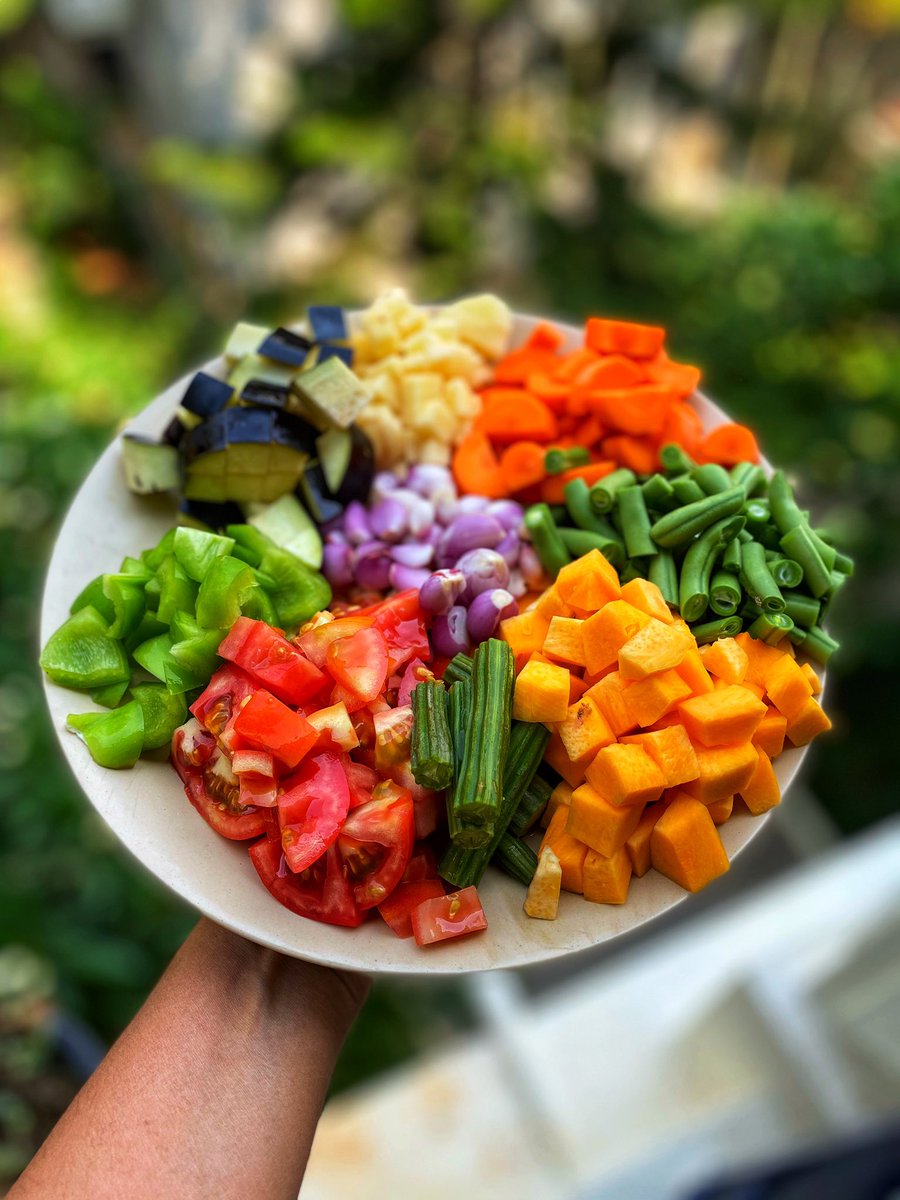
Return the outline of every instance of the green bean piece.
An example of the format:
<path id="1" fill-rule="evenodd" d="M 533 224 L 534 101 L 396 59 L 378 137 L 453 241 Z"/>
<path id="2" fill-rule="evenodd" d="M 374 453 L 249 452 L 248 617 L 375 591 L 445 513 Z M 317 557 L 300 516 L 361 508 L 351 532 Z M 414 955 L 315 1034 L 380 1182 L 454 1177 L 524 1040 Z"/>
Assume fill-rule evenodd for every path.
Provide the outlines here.
<path id="1" fill-rule="evenodd" d="M 625 549 L 623 543 L 616 535 L 615 539 L 580 529 L 558 528 L 559 535 L 570 554 L 580 557 L 594 549 L 599 550 L 613 566 L 617 567 L 625 561 Z"/>
<path id="2" fill-rule="evenodd" d="M 799 508 L 794 497 L 792 489 L 783 471 L 776 471 L 769 482 L 768 496 L 773 521 L 782 537 L 788 535 L 794 528 L 805 527 L 809 536 L 807 540 L 814 546 L 827 571 L 831 571 L 835 567 L 836 551 L 820 534 L 809 527 L 809 513 Z"/>
<path id="3" fill-rule="evenodd" d="M 726 491 L 735 486 L 728 471 L 722 465 L 711 463 L 694 468 L 690 474 L 691 479 L 697 484 L 706 495 L 712 495 Z"/>
<path id="4" fill-rule="evenodd" d="M 757 491 L 764 486 L 766 481 L 764 472 L 759 465 L 747 462 L 743 462 L 735 465 L 731 472 L 731 478 L 732 486 L 738 486 L 742 487 L 747 497 L 751 496 Z"/>
<path id="5" fill-rule="evenodd" d="M 672 484 L 674 496 L 678 503 L 683 506 L 704 500 L 706 494 L 700 486 L 689 476 L 673 479 Z"/>
<path id="6" fill-rule="evenodd" d="M 596 512 L 591 503 L 591 488 L 582 478 L 576 478 L 566 484 L 564 490 L 566 506 L 571 519 L 580 530 L 604 536 L 613 541 L 621 541 L 619 534 L 605 517 Z"/>
<path id="7" fill-rule="evenodd" d="M 766 551 L 769 568 L 773 577 L 780 588 L 791 588 L 799 586 L 803 580 L 803 568 L 794 560 L 782 557 L 775 553 Z M 768 557 L 770 553 L 774 554 L 772 558 Z"/>
<path id="8" fill-rule="evenodd" d="M 698 645 L 711 643 L 721 638 L 734 636 L 741 631 L 742 623 L 741 618 L 735 615 L 720 618 L 716 620 L 692 626 L 691 631 Z"/>
<path id="9" fill-rule="evenodd" d="M 846 581 L 847 577 L 841 573 L 836 571 L 830 571 L 830 578 L 831 583 L 829 594 L 833 596 L 844 584 Z"/>
<path id="10" fill-rule="evenodd" d="M 568 523 L 568 511 L 565 505 L 548 505 L 549 512 L 553 520 L 556 525 L 563 525 Z"/>
<path id="11" fill-rule="evenodd" d="M 764 547 L 759 543 L 754 541 L 742 546 L 742 563 L 740 577 L 742 586 L 754 603 L 766 613 L 784 612 L 784 600 L 779 587 L 766 561 Z"/>
<path id="12" fill-rule="evenodd" d="M 748 631 L 751 636 L 772 645 L 776 644 L 795 627 L 792 619 L 783 612 L 762 612 L 749 627 Z"/>
<path id="13" fill-rule="evenodd" d="M 488 822 L 478 823 L 470 820 L 460 814 L 454 798 L 457 790 L 465 752 L 468 731 L 472 724 L 473 702 L 473 687 L 471 678 L 463 678 L 454 683 L 448 693 L 448 722 L 451 738 L 453 762 L 452 766 L 453 786 L 446 794 L 448 827 L 452 840 L 462 846 L 473 847 L 486 845 L 492 835 L 492 825 Z"/>
<path id="14" fill-rule="evenodd" d="M 697 465 L 680 445 L 676 443 L 667 443 L 660 448 L 659 457 L 665 471 L 670 476 L 689 472 Z"/>
<path id="15" fill-rule="evenodd" d="M 739 576 L 741 565 L 741 542 L 739 537 L 734 539 L 726 546 L 722 559 L 722 569 Z"/>
<path id="16" fill-rule="evenodd" d="M 657 473 L 652 475 L 640 486 L 648 509 L 667 509 L 671 507 L 674 501 L 674 491 L 671 483 L 664 475 Z"/>
<path id="17" fill-rule="evenodd" d="M 795 592 L 784 592 L 785 606 L 785 612 L 798 626 L 811 627 L 817 623 L 820 618 L 821 606 L 819 601 L 803 593 Z"/>
<path id="18" fill-rule="evenodd" d="M 545 453 L 544 464 L 546 471 L 550 474 L 559 474 L 568 469 L 588 464 L 591 457 L 590 452 L 586 447 L 577 446 L 566 449 L 552 448 Z"/>
<path id="19" fill-rule="evenodd" d="M 723 518 L 707 529 L 690 545 L 682 563 L 679 585 L 679 607 L 682 618 L 689 623 L 699 620 L 709 606 L 711 573 L 722 546 L 728 542 L 734 534 L 735 521 L 743 518 L 731 516 Z"/>
<path id="20" fill-rule="evenodd" d="M 814 626 L 804 631 L 804 637 L 800 644 L 805 652 L 821 664 L 827 664 L 832 655 L 839 647 L 839 643 L 818 626 Z"/>
<path id="21" fill-rule="evenodd" d="M 443 681 L 448 687 L 460 680 L 471 680 L 473 661 L 470 656 L 460 652 L 451 659 L 444 672 Z"/>
<path id="22" fill-rule="evenodd" d="M 746 529 L 742 529 L 738 535 L 738 538 L 742 546 L 751 542 L 754 541 L 753 533 Z"/>
<path id="23" fill-rule="evenodd" d="M 618 492 L 618 512 L 627 554 L 631 558 L 655 555 L 658 549 L 650 534 L 651 524 L 641 487 L 635 484 L 621 488 Z"/>
<path id="24" fill-rule="evenodd" d="M 523 523 L 529 534 L 533 546 L 543 567 L 551 577 L 555 578 L 561 568 L 573 560 L 562 540 L 549 508 L 546 504 L 540 503 L 531 506 L 524 512 Z"/>
<path id="25" fill-rule="evenodd" d="M 848 577 L 854 576 L 855 566 L 854 560 L 849 556 L 836 550 L 833 569 L 843 574 Z"/>
<path id="26" fill-rule="evenodd" d="M 636 484 L 637 480 L 635 473 L 626 468 L 621 468 L 614 471 L 593 485 L 590 490 L 592 507 L 599 513 L 606 513 L 611 512 L 615 505 L 618 491 L 622 488 Z"/>
<path id="27" fill-rule="evenodd" d="M 742 591 L 738 576 L 721 568 L 713 573 L 709 588 L 709 607 L 719 616 L 731 616 L 736 613 L 741 599 Z"/>
<path id="28" fill-rule="evenodd" d="M 651 527 L 651 535 L 658 545 L 669 549 L 688 543 L 698 534 L 725 517 L 738 513 L 744 501 L 743 492 L 738 487 L 725 492 L 690 503 L 659 518 Z M 744 517 L 731 537 L 737 536 L 737 529 L 743 529 Z"/>
<path id="29" fill-rule="evenodd" d="M 810 529 L 806 524 L 801 523 L 788 530 L 780 539 L 780 545 L 786 556 L 799 563 L 803 569 L 805 584 L 816 598 L 820 598 L 828 593 L 831 588 L 830 570 L 823 561 Z"/>
<path id="30" fill-rule="evenodd" d="M 648 566 L 648 577 L 659 589 L 668 605 L 677 608 L 679 595 L 678 582 L 678 571 L 672 553 L 665 550 L 661 550 L 650 559 Z"/>

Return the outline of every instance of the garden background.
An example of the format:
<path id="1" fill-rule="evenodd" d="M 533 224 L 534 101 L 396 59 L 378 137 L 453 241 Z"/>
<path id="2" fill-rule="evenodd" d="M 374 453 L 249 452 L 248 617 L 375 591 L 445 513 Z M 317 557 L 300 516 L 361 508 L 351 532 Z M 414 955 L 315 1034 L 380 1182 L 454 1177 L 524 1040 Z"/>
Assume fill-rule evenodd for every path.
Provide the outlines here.
<path id="1" fill-rule="evenodd" d="M 739 4 L 496 0 L 230 0 L 225 21 L 220 0 L 46 0 L 0 1 L 0 612 L 0 1180 L 15 1177 L 75 1086 L 47 1035 L 47 1013 L 65 1012 L 107 1044 L 131 1017 L 195 918 L 120 850 L 79 792 L 55 745 L 36 668 L 40 587 L 64 507 L 118 424 L 185 369 L 214 354 L 235 319 L 290 321 L 310 300 L 360 304 L 396 284 L 425 301 L 496 289 L 516 307 L 576 320 L 595 312 L 663 322 L 677 358 L 703 365 L 706 391 L 757 429 L 765 453 L 794 472 L 807 505 L 856 555 L 859 567 L 833 618 L 844 646 L 828 682 L 835 733 L 811 753 L 807 781 L 818 802 L 847 837 L 897 808 L 896 759 L 900 512 L 900 8 L 895 0 Z M 343 1087 L 415 1052 L 464 1020 L 457 991 L 379 984 L 342 1060 L 335 1086 Z"/>

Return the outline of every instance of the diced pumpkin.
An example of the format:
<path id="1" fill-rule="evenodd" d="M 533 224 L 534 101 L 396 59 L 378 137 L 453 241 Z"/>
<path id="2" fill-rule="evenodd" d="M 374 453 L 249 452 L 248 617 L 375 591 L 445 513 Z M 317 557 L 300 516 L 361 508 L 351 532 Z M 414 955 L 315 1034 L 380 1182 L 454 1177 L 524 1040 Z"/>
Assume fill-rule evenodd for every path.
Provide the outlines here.
<path id="1" fill-rule="evenodd" d="M 564 806 L 557 809 L 541 841 L 540 850 L 548 846 L 552 849 L 560 863 L 561 873 L 561 887 L 565 890 L 576 893 L 583 892 L 583 867 L 588 848 L 565 830 L 569 809 Z"/>
<path id="2" fill-rule="evenodd" d="M 770 707 L 758 727 L 751 740 L 758 750 L 765 753 L 771 759 L 777 758 L 783 751 L 787 727 L 787 719 L 775 709 Z"/>
<path id="3" fill-rule="evenodd" d="M 665 779 L 659 767 L 641 746 L 618 743 L 602 748 L 585 770 L 587 782 L 615 807 L 641 805 L 659 799 L 665 787 Z"/>
<path id="4" fill-rule="evenodd" d="M 584 763 L 593 758 L 603 747 L 615 742 L 615 735 L 593 699 L 584 695 L 580 700 L 570 706 L 565 720 L 558 725 L 558 731 L 569 757 L 573 762 Z"/>
<path id="5" fill-rule="evenodd" d="M 707 810 L 715 825 L 719 826 L 725 823 L 732 815 L 734 803 L 734 797 L 732 796 L 718 801 L 707 806 Z"/>
<path id="6" fill-rule="evenodd" d="M 586 665 L 585 661 L 584 640 L 582 632 L 584 621 L 576 618 L 557 616 L 552 616 L 549 627 L 544 639 L 542 651 L 550 659 L 568 666 L 582 667 Z"/>
<path id="7" fill-rule="evenodd" d="M 544 753 L 544 761 L 555 771 L 572 787 L 578 787 L 585 779 L 584 764 L 574 763 L 569 758 L 558 731 L 554 729 Z"/>
<path id="8" fill-rule="evenodd" d="M 659 587 L 651 581 L 641 578 L 634 578 L 621 587 L 621 598 L 649 616 L 668 624 L 674 621 L 673 615 L 666 602 Z"/>
<path id="9" fill-rule="evenodd" d="M 561 863 L 551 846 L 545 846 L 541 851 L 535 873 L 529 885 L 524 903 L 524 912 L 530 917 L 540 919 L 553 920 L 557 918 L 562 876 Z"/>
<path id="10" fill-rule="evenodd" d="M 770 667 L 781 660 L 783 652 L 779 649 L 751 636 L 745 631 L 735 636 L 735 640 L 748 656 L 748 664 L 746 679 L 762 687 L 766 687 L 766 676 Z"/>
<path id="11" fill-rule="evenodd" d="M 569 687 L 569 700 L 570 706 L 582 697 L 589 687 L 588 683 L 573 671 L 570 672 Z"/>
<path id="12" fill-rule="evenodd" d="M 586 670 L 593 674 L 617 664 L 619 651 L 637 632 L 651 620 L 645 613 L 623 600 L 616 600 L 609 603 L 584 621 L 582 630 Z"/>
<path id="13" fill-rule="evenodd" d="M 749 741 L 767 712 L 766 704 L 754 697 L 746 688 L 739 685 L 725 685 L 711 693 L 687 699 L 678 705 L 678 712 L 691 739 L 707 747 L 726 745 Z"/>
<path id="14" fill-rule="evenodd" d="M 615 735 L 619 736 L 634 729 L 638 722 L 630 713 L 625 701 L 626 694 L 633 686 L 624 681 L 617 670 L 613 670 L 589 688 L 585 695 L 595 702 Z"/>
<path id="15" fill-rule="evenodd" d="M 766 695 L 765 688 L 745 678 L 739 685 L 747 690 L 758 699 L 764 700 Z"/>
<path id="16" fill-rule="evenodd" d="M 563 780 L 552 791 L 540 820 L 540 827 L 546 829 L 557 809 L 562 806 L 567 807 L 570 803 L 574 788 Z"/>
<path id="17" fill-rule="evenodd" d="M 651 834 L 651 859 L 653 867 L 690 892 L 698 891 L 728 870 L 730 864 L 715 825 L 706 807 L 697 801 L 686 796 L 675 800 L 667 807 L 656 823 Z"/>
<path id="18" fill-rule="evenodd" d="M 817 696 L 821 694 L 823 687 L 821 680 L 816 672 L 809 663 L 805 662 L 801 664 L 801 669 L 811 686 L 813 696 Z"/>
<path id="19" fill-rule="evenodd" d="M 615 807 L 589 784 L 584 783 L 573 791 L 567 813 L 566 830 L 569 834 L 607 857 L 623 846 L 640 821 L 642 806 Z"/>
<path id="20" fill-rule="evenodd" d="M 563 666 L 529 660 L 516 678 L 513 701 L 513 719 L 528 722 L 556 723 L 565 719 L 569 703 L 569 674 Z"/>
<path id="21" fill-rule="evenodd" d="M 641 815 L 638 824 L 625 843 L 625 847 L 630 859 L 634 875 L 638 877 L 645 875 L 651 866 L 650 840 L 653 828 L 666 807 L 663 803 L 657 803 L 646 806 Z"/>
<path id="22" fill-rule="evenodd" d="M 704 666 L 708 672 L 730 684 L 740 684 L 746 677 L 749 661 L 746 652 L 733 637 L 719 639 L 706 647 L 702 657 Z"/>
<path id="23" fill-rule="evenodd" d="M 550 619 L 544 616 L 535 608 L 506 619 L 500 623 L 500 635 L 509 645 L 515 655 L 517 670 L 521 668 L 533 652 L 541 650 L 550 624 Z"/>
<path id="24" fill-rule="evenodd" d="M 587 613 L 594 613 L 604 605 L 620 596 L 620 586 L 618 576 L 614 568 L 598 550 L 594 550 L 563 567 L 557 576 L 556 585 L 560 597 L 568 604 Z"/>
<path id="25" fill-rule="evenodd" d="M 625 709 L 632 721 L 632 726 L 637 725 L 645 728 L 653 724 L 691 694 L 690 687 L 674 668 L 631 683 L 623 694 Z"/>
<path id="26" fill-rule="evenodd" d="M 787 719 L 789 724 L 805 706 L 812 693 L 812 685 L 796 662 L 788 656 L 782 656 L 778 662 L 771 665 L 767 671 L 765 684 L 769 700 Z"/>
<path id="27" fill-rule="evenodd" d="M 683 792 L 705 804 L 714 803 L 738 792 L 748 783 L 756 766 L 758 755 L 756 748 L 749 742 L 712 748 L 695 747 L 700 770 L 698 778 L 683 785 Z"/>
<path id="28" fill-rule="evenodd" d="M 626 903 L 632 871 L 631 860 L 623 847 L 610 857 L 605 857 L 593 850 L 588 850 L 583 867 L 583 887 L 585 899 L 597 903 L 620 905 Z"/>
<path id="29" fill-rule="evenodd" d="M 536 612 L 546 619 L 548 623 L 553 616 L 571 616 L 573 611 L 571 605 L 567 604 L 562 598 L 556 583 L 545 590 L 536 602 L 532 611 Z"/>
<path id="30" fill-rule="evenodd" d="M 675 669 L 689 687 L 692 695 L 702 695 L 712 691 L 714 686 L 713 681 L 697 648 L 693 647 L 688 649 L 684 657 Z"/>
<path id="31" fill-rule="evenodd" d="M 832 723 L 816 699 L 810 696 L 803 707 L 793 719 L 789 719 L 787 723 L 786 735 L 793 745 L 799 747 L 807 744 L 820 734 L 832 729 Z"/>
<path id="32" fill-rule="evenodd" d="M 760 750 L 755 769 L 748 783 L 739 792 L 746 806 L 753 815 L 759 815 L 778 805 L 781 799 L 780 787 L 769 756 Z"/>
<path id="33" fill-rule="evenodd" d="M 620 648 L 618 656 L 619 671 L 624 679 L 641 680 L 650 675 L 674 668 L 682 661 L 690 648 L 696 646 L 693 637 L 673 624 L 666 624 L 651 617 L 647 624 L 639 630 Z"/>
<path id="34" fill-rule="evenodd" d="M 656 763 L 663 775 L 666 788 L 672 788 L 695 779 L 699 774 L 699 765 L 694 747 L 684 727 L 680 724 L 674 724 L 663 729 L 626 736 L 621 739 L 622 743 L 640 745 Z"/>

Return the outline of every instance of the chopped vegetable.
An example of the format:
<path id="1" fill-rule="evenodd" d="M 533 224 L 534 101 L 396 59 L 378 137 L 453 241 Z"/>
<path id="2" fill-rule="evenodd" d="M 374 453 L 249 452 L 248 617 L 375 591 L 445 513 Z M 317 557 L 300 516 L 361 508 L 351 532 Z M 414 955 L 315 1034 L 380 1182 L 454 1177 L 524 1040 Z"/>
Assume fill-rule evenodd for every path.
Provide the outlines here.
<path id="1" fill-rule="evenodd" d="M 529 885 L 523 907 L 527 916 L 538 919 L 553 920 L 557 917 L 562 877 L 562 869 L 558 858 L 551 846 L 547 845 L 542 848 L 534 875 Z"/>

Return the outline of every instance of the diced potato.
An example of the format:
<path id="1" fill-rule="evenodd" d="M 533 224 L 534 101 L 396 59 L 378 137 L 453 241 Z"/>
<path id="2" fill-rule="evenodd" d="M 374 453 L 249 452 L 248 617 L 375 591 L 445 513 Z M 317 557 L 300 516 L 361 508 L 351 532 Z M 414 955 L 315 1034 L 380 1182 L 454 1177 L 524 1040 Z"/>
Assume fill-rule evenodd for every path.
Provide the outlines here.
<path id="1" fill-rule="evenodd" d="M 560 861 L 552 847 L 548 845 L 541 850 L 535 874 L 528 888 L 524 905 L 524 910 L 529 917 L 548 920 L 555 920 L 557 916 L 562 880 L 562 871 Z"/>

